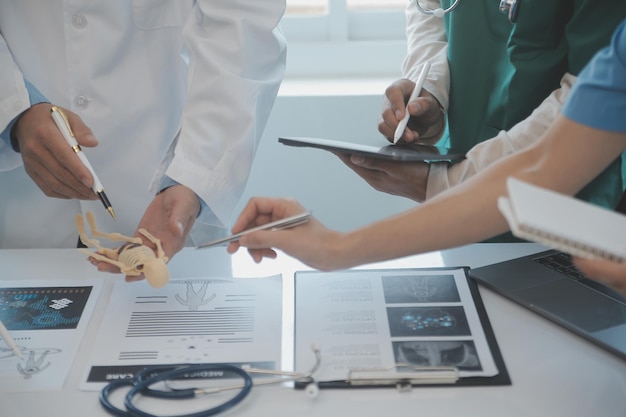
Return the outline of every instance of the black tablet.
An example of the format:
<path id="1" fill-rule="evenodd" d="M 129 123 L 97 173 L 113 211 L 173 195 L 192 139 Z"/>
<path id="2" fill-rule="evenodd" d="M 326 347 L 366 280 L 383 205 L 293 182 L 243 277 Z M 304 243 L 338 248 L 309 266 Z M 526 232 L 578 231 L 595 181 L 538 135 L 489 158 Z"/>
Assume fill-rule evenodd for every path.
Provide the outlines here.
<path id="1" fill-rule="evenodd" d="M 333 152 L 358 155 L 386 160 L 410 162 L 411 161 L 421 161 L 430 162 L 441 161 L 456 162 L 465 158 L 464 152 L 457 152 L 450 148 L 423 144 L 404 144 L 388 145 L 380 147 L 341 141 L 320 138 L 298 137 L 280 137 L 279 142 L 289 146 L 318 148 Z"/>

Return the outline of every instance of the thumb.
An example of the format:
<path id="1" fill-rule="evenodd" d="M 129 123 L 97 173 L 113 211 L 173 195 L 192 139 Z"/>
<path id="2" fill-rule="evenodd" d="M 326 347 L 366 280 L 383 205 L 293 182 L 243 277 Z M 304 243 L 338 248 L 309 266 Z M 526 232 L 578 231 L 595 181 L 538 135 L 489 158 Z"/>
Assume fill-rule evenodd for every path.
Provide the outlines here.
<path id="1" fill-rule="evenodd" d="M 186 229 L 185 224 L 182 220 L 178 219 L 173 219 L 173 223 L 172 228 L 173 234 L 178 238 L 182 238 L 184 234 Z"/>
<path id="2" fill-rule="evenodd" d="M 368 169 L 377 169 L 379 165 L 380 161 L 378 161 L 374 158 L 369 158 L 357 155 L 351 155 L 350 160 L 351 163 L 357 166 Z"/>
<path id="3" fill-rule="evenodd" d="M 431 104 L 429 99 L 425 97 L 419 97 L 409 103 L 408 104 L 408 110 L 412 116 L 423 116 L 430 113 Z"/>
<path id="4" fill-rule="evenodd" d="M 171 208 L 170 223 L 169 221 L 171 233 L 178 238 L 183 238 L 190 231 L 197 216 L 197 210 L 196 206 L 198 203 L 194 200 L 195 205 L 193 204 L 172 204 Z"/>

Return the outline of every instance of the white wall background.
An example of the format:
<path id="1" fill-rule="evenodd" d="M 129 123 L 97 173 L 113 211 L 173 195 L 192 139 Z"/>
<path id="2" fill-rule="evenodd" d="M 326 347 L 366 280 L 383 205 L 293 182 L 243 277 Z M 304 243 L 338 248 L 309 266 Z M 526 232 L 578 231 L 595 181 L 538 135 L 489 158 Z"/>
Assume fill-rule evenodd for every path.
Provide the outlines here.
<path id="1" fill-rule="evenodd" d="M 275 105 L 256 156 L 249 182 L 236 213 L 240 211 L 251 196 L 269 196 L 292 197 L 299 201 L 327 226 L 337 230 L 349 230 L 412 207 L 416 204 L 408 199 L 392 196 L 376 191 L 331 153 L 319 149 L 291 147 L 278 143 L 278 136 L 311 136 L 373 144 L 385 145 L 387 141 L 377 132 L 377 122 L 381 106 L 382 94 L 388 81 L 370 84 L 369 87 L 356 86 L 353 93 L 349 91 L 350 82 L 338 84 L 335 93 L 321 94 L 292 94 L 284 84 Z M 327 84 L 319 84 L 315 90 L 320 93 L 325 87 L 331 90 L 336 88 Z"/>
<path id="2" fill-rule="evenodd" d="M 290 147 L 278 143 L 278 136 L 309 136 L 343 140 L 382 146 L 388 143 L 376 130 L 384 91 L 390 82 L 400 77 L 400 67 L 406 51 L 404 9 L 405 1 L 383 2 L 388 9 L 350 9 L 345 1 L 334 0 L 328 1 L 314 0 L 310 3 L 327 3 L 329 7 L 324 14 L 288 15 L 281 24 L 288 41 L 287 67 L 286 76 L 259 147 L 247 187 L 235 212 L 236 217 L 251 196 L 275 196 L 296 198 L 320 220 L 329 227 L 338 230 L 349 230 L 413 207 L 416 203 L 404 198 L 392 196 L 376 191 L 332 154 L 319 149 Z"/>

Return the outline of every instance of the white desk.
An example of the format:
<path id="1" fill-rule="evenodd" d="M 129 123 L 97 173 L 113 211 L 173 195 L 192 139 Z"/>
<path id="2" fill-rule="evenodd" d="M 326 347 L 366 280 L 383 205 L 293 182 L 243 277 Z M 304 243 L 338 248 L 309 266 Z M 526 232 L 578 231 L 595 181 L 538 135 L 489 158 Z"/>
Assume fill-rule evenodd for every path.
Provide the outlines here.
<path id="1" fill-rule="evenodd" d="M 317 398 L 311 400 L 303 393 L 281 385 L 254 388 L 250 396 L 223 416 L 299 416 L 323 416 L 327 417 L 404 415 L 471 416 L 568 416 L 596 416 L 609 417 L 626 415 L 626 363 L 614 356 L 488 290 L 481 288 L 481 294 L 513 384 L 501 387 L 416 388 L 405 394 L 392 389 L 322 390 Z M 105 416 L 109 415 L 99 406 L 98 393 L 78 391 L 78 387 L 111 289 L 110 285 L 106 285 L 97 306 L 86 336 L 62 391 L 19 393 L 0 393 L 0 417 L 32 416 L 61 417 Z M 222 248 L 199 251 L 185 249 L 172 260 L 170 267 L 173 276 L 265 276 L 283 272 L 286 308 L 292 295 L 291 279 L 294 270 L 307 269 L 292 259 L 281 254 L 277 260 L 255 265 L 244 251 L 230 258 Z M 1 279 L 55 279 L 103 277 L 111 281 L 123 279 L 119 276 L 99 273 L 76 250 L 0 250 Z M 467 265 L 474 267 L 541 250 L 540 246 L 529 244 L 478 244 L 443 252 L 427 254 L 369 266 L 374 267 L 422 267 Z M 291 343 L 291 323 L 288 318 L 284 324 L 286 338 L 283 344 L 285 350 Z M 162 408 L 166 415 L 175 414 L 177 408 Z"/>

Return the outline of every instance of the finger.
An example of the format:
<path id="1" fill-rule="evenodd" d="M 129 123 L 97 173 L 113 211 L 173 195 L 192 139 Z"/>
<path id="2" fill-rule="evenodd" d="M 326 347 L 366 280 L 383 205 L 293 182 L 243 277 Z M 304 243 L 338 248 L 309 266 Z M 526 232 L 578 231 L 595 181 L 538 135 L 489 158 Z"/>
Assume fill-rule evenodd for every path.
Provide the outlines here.
<path id="1" fill-rule="evenodd" d="M 52 132 L 49 140 L 31 140 L 22 142 L 22 153 L 26 171 L 46 195 L 65 198 L 96 199 L 95 195 L 91 189 L 92 179 L 91 174 L 74 153 L 69 145 L 64 141 L 59 132 Z"/>
<path id="2" fill-rule="evenodd" d="M 248 250 L 253 249 L 259 250 L 264 253 L 273 248 L 281 248 L 283 243 L 288 236 L 289 232 L 298 227 L 299 226 L 289 229 L 269 231 L 263 230 L 255 232 L 242 236 L 239 240 L 239 244 L 244 247 L 248 248 Z"/>
<path id="3" fill-rule="evenodd" d="M 441 108 L 438 101 L 429 93 L 427 93 L 423 96 L 421 96 L 410 102 L 407 107 L 411 116 L 419 116 L 423 117 L 427 120 L 432 121 L 438 120 L 441 115 Z"/>
<path id="4" fill-rule="evenodd" d="M 395 133 L 396 126 L 398 125 L 398 121 L 395 116 L 393 112 L 389 107 L 383 111 L 381 115 L 381 119 L 378 124 L 378 130 L 389 142 L 393 142 L 393 138 Z"/>
<path id="5" fill-rule="evenodd" d="M 297 202 L 286 199 L 265 198 L 255 197 L 250 200 L 244 208 L 232 228 L 232 233 L 238 233 L 249 228 L 265 224 L 269 222 L 284 218 L 293 215 L 300 213 L 305 210 Z"/>
<path id="6" fill-rule="evenodd" d="M 392 111 L 395 118 L 396 122 L 403 119 L 406 111 L 406 103 L 413 89 L 412 83 L 405 80 L 398 80 L 388 87 L 385 92 L 385 96 L 389 103 L 389 107 Z"/>
<path id="7" fill-rule="evenodd" d="M 78 115 L 68 110 L 64 109 L 63 110 L 67 117 L 71 128 L 77 141 L 81 146 L 88 147 L 94 147 L 98 145 L 98 141 L 93 134 L 92 130 L 86 125 Z"/>
<path id="8" fill-rule="evenodd" d="M 76 198 L 86 200 L 92 200 L 98 198 L 92 190 L 77 182 L 73 181 L 68 186 L 67 181 L 60 181 L 54 173 L 45 166 L 35 160 L 31 160 L 25 167 L 26 172 L 42 191 L 45 195 L 50 197 L 67 199 Z"/>
<path id="9" fill-rule="evenodd" d="M 232 227 L 232 233 L 238 233 L 249 228 L 261 214 L 257 205 L 258 198 L 253 198 L 248 201 L 246 205 L 239 215 Z"/>
<path id="10" fill-rule="evenodd" d="M 248 252 L 253 259 L 256 263 L 261 263 L 264 258 L 273 259 L 277 258 L 277 254 L 274 250 L 270 249 L 248 249 Z"/>
<path id="11" fill-rule="evenodd" d="M 400 120 L 404 117 L 406 110 L 406 102 L 412 90 L 412 82 L 405 80 L 398 80 L 392 84 L 386 89 L 383 101 L 381 116 L 378 126 L 378 131 L 392 143 L 395 131 Z"/>
<path id="12" fill-rule="evenodd" d="M 103 272 L 113 273 L 117 274 L 121 273 L 121 270 L 116 266 L 106 262 L 100 262 L 96 261 L 97 270 Z"/>
<path id="13" fill-rule="evenodd" d="M 90 189 L 93 185 L 93 178 L 91 173 L 85 164 L 78 156 L 78 152 L 82 152 L 81 148 L 76 148 L 71 145 L 63 135 L 56 125 L 52 122 L 49 126 L 53 126 L 49 135 L 49 139 L 44 142 L 44 155 L 49 155 L 53 157 L 53 160 L 47 160 L 46 164 L 54 174 L 58 180 L 67 184 L 78 192 L 82 192 L 78 188 L 80 183 L 85 187 Z M 74 125 L 79 124 L 83 130 L 91 131 L 82 123 L 79 117 L 66 110 L 65 113 L 68 117 L 69 123 L 75 138 L 78 139 L 74 130 Z M 95 146 L 97 141 L 90 143 L 90 145 Z M 80 141 L 77 140 L 80 146 Z"/>
<path id="14" fill-rule="evenodd" d="M 85 164 L 80 159 L 74 148 L 68 146 L 56 152 L 52 150 L 52 154 L 55 158 L 57 162 L 50 170 L 57 179 L 71 188 L 79 195 L 84 196 L 76 198 L 84 198 L 93 194 L 92 189 L 94 182 L 93 176 Z"/>
<path id="15" fill-rule="evenodd" d="M 426 97 L 418 97 L 412 101 L 408 103 L 407 108 L 411 116 L 416 117 L 432 115 L 438 110 L 438 107 L 434 109 L 430 107 L 433 105 L 432 100 Z"/>
<path id="16" fill-rule="evenodd" d="M 364 168 L 369 170 L 386 171 L 394 167 L 395 162 L 391 163 L 388 161 L 384 161 L 379 159 L 373 158 L 369 158 L 361 156 L 352 155 L 350 159 L 351 163 L 359 167 Z"/>
<path id="17" fill-rule="evenodd" d="M 184 238 L 190 231 L 200 210 L 200 203 L 194 193 L 192 199 L 190 199 L 188 204 L 173 204 L 172 211 L 168 224 L 171 233 L 178 238 Z"/>
<path id="18" fill-rule="evenodd" d="M 233 254 L 238 251 L 238 250 L 240 246 L 238 241 L 233 241 L 229 243 L 227 247 L 227 253 L 232 254 Z"/>
<path id="19" fill-rule="evenodd" d="M 605 281 L 611 281 L 615 279 L 616 276 L 621 278 L 624 269 L 624 265 L 616 262 L 612 262 L 608 261 L 575 257 L 573 259 L 575 266 L 581 270 L 586 275 Z"/>

